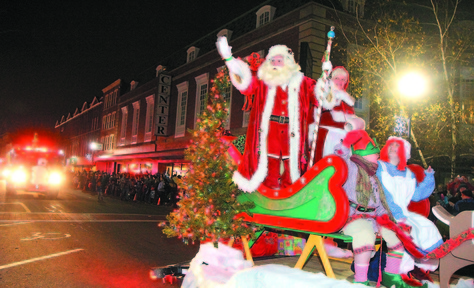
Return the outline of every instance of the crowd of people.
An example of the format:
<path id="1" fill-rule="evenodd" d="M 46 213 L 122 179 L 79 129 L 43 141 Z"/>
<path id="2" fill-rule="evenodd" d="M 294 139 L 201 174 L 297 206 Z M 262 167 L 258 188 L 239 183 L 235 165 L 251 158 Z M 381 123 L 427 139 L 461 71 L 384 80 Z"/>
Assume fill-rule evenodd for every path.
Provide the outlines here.
<path id="1" fill-rule="evenodd" d="M 467 177 L 463 176 L 457 176 L 454 180 L 447 184 L 448 185 L 439 184 L 433 194 L 431 195 L 430 200 L 431 206 L 441 205 L 452 214 L 456 215 L 461 212 L 465 211 L 474 210 L 474 201 L 473 196 L 474 186 L 468 181 Z"/>
<path id="2" fill-rule="evenodd" d="M 157 205 L 164 205 L 175 206 L 178 201 L 178 187 L 175 180 L 181 178 L 181 176 L 174 175 L 171 177 L 166 174 L 149 174 L 109 173 L 101 171 L 83 171 L 81 172 L 76 172 L 72 180 L 72 184 L 74 188 L 99 194 L 99 201 L 103 201 L 103 196 L 119 198 L 120 200 L 127 201 L 139 202 Z"/>
<path id="3" fill-rule="evenodd" d="M 431 208 L 437 205 L 441 205 L 449 212 L 454 215 L 456 215 L 464 211 L 474 211 L 474 202 L 473 195 L 474 187 L 465 176 L 458 176 L 446 185 L 442 184 L 439 184 L 429 199 Z M 429 219 L 435 223 L 443 238 L 445 240 L 449 239 L 449 227 L 445 224 L 436 218 L 431 209 L 430 210 Z"/>

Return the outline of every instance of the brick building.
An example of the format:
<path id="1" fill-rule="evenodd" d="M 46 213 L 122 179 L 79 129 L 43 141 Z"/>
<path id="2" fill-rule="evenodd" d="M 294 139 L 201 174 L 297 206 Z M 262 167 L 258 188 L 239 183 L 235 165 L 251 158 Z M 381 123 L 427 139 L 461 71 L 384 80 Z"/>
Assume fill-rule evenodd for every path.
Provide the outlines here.
<path id="1" fill-rule="evenodd" d="M 101 134 L 101 127 L 100 127 L 102 112 L 102 103 L 95 96 L 91 103 L 84 102 L 80 110 L 78 107 L 72 115 L 70 113 L 66 116 L 62 116 L 61 120 L 57 121 L 55 125 L 56 131 L 60 134 L 62 141 L 60 144 L 64 151 L 66 159 L 67 159 L 66 164 L 72 169 L 80 170 L 85 169 L 90 169 L 93 165 L 93 151 L 89 143 L 98 142 Z"/>
<path id="2" fill-rule="evenodd" d="M 300 63 L 303 72 L 308 76 L 317 79 L 321 72 L 321 59 L 326 47 L 326 34 L 330 27 L 335 25 L 335 11 L 344 17 L 353 17 L 341 11 L 348 10 L 350 0 L 344 0 L 336 7 L 322 5 L 327 1 L 289 1 L 273 0 L 251 10 L 191 44 L 160 61 L 159 65 L 149 78 L 139 79 L 142 85 L 136 81 L 130 82 L 130 89 L 124 89 L 119 79 L 103 90 L 104 96 L 100 141 L 103 145 L 103 151 L 97 152 L 95 158 L 97 169 L 112 172 L 186 173 L 188 165 L 184 159 L 184 150 L 191 137 L 187 129 L 193 129 L 199 114 L 205 107 L 204 98 L 211 85 L 211 81 L 224 64 L 217 52 L 215 44 L 218 36 L 227 36 L 235 57 L 243 58 L 256 51 L 264 58 L 271 45 L 284 44 L 294 51 L 296 61 Z M 249 112 L 243 111 L 244 97 L 233 86 L 226 94 L 230 107 L 230 120 L 226 128 L 234 135 L 245 134 L 248 123 Z M 364 106 L 359 102 L 356 112 L 364 112 Z M 333 58 L 337 65 L 345 60 Z"/>

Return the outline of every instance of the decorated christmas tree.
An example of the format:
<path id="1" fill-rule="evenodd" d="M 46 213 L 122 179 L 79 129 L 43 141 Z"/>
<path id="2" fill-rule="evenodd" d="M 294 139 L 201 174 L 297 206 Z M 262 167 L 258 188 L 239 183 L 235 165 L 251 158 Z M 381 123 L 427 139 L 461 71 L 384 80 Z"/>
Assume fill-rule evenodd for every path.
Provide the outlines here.
<path id="1" fill-rule="evenodd" d="M 212 81 L 213 85 L 206 100 L 207 106 L 201 113 L 197 121 L 196 129 L 192 131 L 192 139 L 185 153 L 185 158 L 191 162 L 189 170 L 187 174 L 178 185 L 181 189 L 178 208 L 167 216 L 169 223 L 164 229 L 164 233 L 169 237 L 175 237 L 182 238 L 185 243 L 196 240 L 209 240 L 216 244 L 220 239 L 234 237 L 253 235 L 253 229 L 243 222 L 241 218 L 237 218 L 236 215 L 253 207 L 254 203 L 239 203 L 236 199 L 240 192 L 232 180 L 232 174 L 236 167 L 227 152 L 228 146 L 221 138 L 225 131 L 224 127 L 228 118 L 228 110 L 229 104 L 225 100 L 225 91 L 229 91 L 230 83 L 227 69 L 223 69 Z"/>

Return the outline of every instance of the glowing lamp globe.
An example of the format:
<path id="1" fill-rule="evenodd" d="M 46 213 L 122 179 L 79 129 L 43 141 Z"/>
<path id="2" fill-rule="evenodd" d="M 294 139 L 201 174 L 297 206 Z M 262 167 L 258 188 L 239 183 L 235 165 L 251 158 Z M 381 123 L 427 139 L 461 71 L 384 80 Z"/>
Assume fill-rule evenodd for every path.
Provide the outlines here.
<path id="1" fill-rule="evenodd" d="M 97 143 L 93 142 L 91 143 L 90 144 L 90 149 L 93 150 L 97 150 Z"/>
<path id="2" fill-rule="evenodd" d="M 406 97 L 418 97 L 424 94 L 426 90 L 427 86 L 426 79 L 420 74 L 415 72 L 411 72 L 411 73 L 406 74 L 399 80 L 398 85 L 399 90 L 402 95 Z"/>

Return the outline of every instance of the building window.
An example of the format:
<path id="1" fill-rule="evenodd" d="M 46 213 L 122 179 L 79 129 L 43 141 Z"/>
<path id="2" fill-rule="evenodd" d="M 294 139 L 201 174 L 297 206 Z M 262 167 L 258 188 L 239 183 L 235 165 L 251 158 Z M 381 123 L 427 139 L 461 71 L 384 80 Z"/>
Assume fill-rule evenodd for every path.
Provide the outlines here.
<path id="1" fill-rule="evenodd" d="M 256 13 L 257 17 L 257 21 L 256 26 L 257 28 L 266 24 L 272 21 L 274 17 L 276 9 L 276 8 L 269 5 L 268 5 L 261 7 Z"/>
<path id="2" fill-rule="evenodd" d="M 461 78 L 460 82 L 461 90 L 462 108 L 465 120 L 468 124 L 474 124 L 474 100 L 472 100 L 474 97 L 474 79 L 465 79 Z"/>
<path id="3" fill-rule="evenodd" d="M 108 150 L 109 136 L 106 136 L 105 139 L 104 146 L 103 144 L 104 148 L 104 151 Z"/>
<path id="4" fill-rule="evenodd" d="M 199 48 L 192 46 L 194 47 L 190 47 L 187 51 L 187 63 L 188 63 L 196 59 L 199 52 Z"/>
<path id="5" fill-rule="evenodd" d="M 188 100 L 188 81 L 187 81 L 177 85 L 178 94 L 178 98 L 176 125 L 175 137 L 181 137 L 185 135 L 187 106 Z"/>
<path id="6" fill-rule="evenodd" d="M 105 129 L 107 130 L 109 126 L 109 121 L 110 119 L 109 114 L 105 116 Z"/>
<path id="7" fill-rule="evenodd" d="M 111 115 L 111 125 L 110 123 L 111 128 L 114 128 L 115 126 L 115 122 L 116 112 L 113 112 Z"/>
<path id="8" fill-rule="evenodd" d="M 116 105 L 117 101 L 118 93 L 118 89 L 115 90 L 113 96 L 114 94 L 113 99 L 113 105 Z"/>
<path id="9" fill-rule="evenodd" d="M 229 42 L 231 40 L 231 38 L 233 31 L 226 29 L 222 29 L 217 35 L 217 37 L 222 37 L 222 36 L 226 37 Z"/>
<path id="10" fill-rule="evenodd" d="M 355 15 L 356 9 L 355 11 L 356 7 L 355 0 L 348 0 L 348 8 L 347 8 L 349 13 L 354 13 Z"/>
<path id="11" fill-rule="evenodd" d="M 121 126 L 120 141 L 121 145 L 123 145 L 125 144 L 126 134 L 127 125 L 128 115 L 128 107 L 126 106 L 121 108 L 122 112 L 122 119 Z"/>
<path id="12" fill-rule="evenodd" d="M 261 14 L 260 13 L 259 20 L 259 26 L 263 26 L 265 24 L 269 23 L 269 12 L 265 12 Z"/>
<path id="13" fill-rule="evenodd" d="M 242 127 L 248 127 L 250 115 L 250 110 L 248 111 L 244 111 L 243 114 L 243 123 Z"/>
<path id="14" fill-rule="evenodd" d="M 188 91 L 183 91 L 185 92 L 181 93 L 181 99 L 179 107 L 180 117 L 179 118 L 179 125 L 185 125 L 186 113 L 187 97 Z"/>
<path id="15" fill-rule="evenodd" d="M 205 110 L 206 106 L 206 97 L 208 89 L 208 85 L 207 83 L 199 86 L 199 104 L 200 102 L 199 112 L 198 112 L 199 114 L 203 112 Z"/>
<path id="16" fill-rule="evenodd" d="M 228 108 L 228 114 L 226 122 L 224 125 L 224 129 L 229 130 L 230 130 L 231 109 L 232 105 L 232 85 L 229 85 L 229 87 L 225 88 L 223 92 L 222 90 L 222 94 Z M 218 74 L 223 68 L 224 70 L 224 66 L 217 68 Z"/>
<path id="17" fill-rule="evenodd" d="M 363 99 L 360 97 L 355 99 L 354 109 L 363 109 Z"/>
<path id="18" fill-rule="evenodd" d="M 107 105 L 108 95 L 105 95 L 104 98 L 104 110 L 108 108 Z"/>
<path id="19" fill-rule="evenodd" d="M 110 135 L 109 140 L 109 145 L 108 150 L 112 150 L 114 149 L 114 145 L 115 137 L 112 133 L 112 135 Z"/>
<path id="20" fill-rule="evenodd" d="M 145 137 L 144 141 L 151 141 L 151 137 L 153 125 L 154 102 L 154 95 L 153 95 L 146 97 L 147 107 L 146 114 L 145 133 Z"/>
<path id="21" fill-rule="evenodd" d="M 102 125 L 102 130 L 105 130 L 106 128 L 106 122 L 107 116 L 103 116 Z"/>
<path id="22" fill-rule="evenodd" d="M 195 78 L 197 90 L 196 88 L 196 97 L 195 116 L 194 123 L 196 123 L 197 119 L 202 111 L 206 108 L 206 97 L 208 90 L 208 84 L 209 74 L 205 73 Z"/>
<path id="23" fill-rule="evenodd" d="M 133 113 L 132 132 L 132 144 L 138 143 L 137 142 L 137 138 L 139 121 L 140 111 L 140 105 L 139 101 L 133 103 L 133 107 L 134 109 Z"/>

